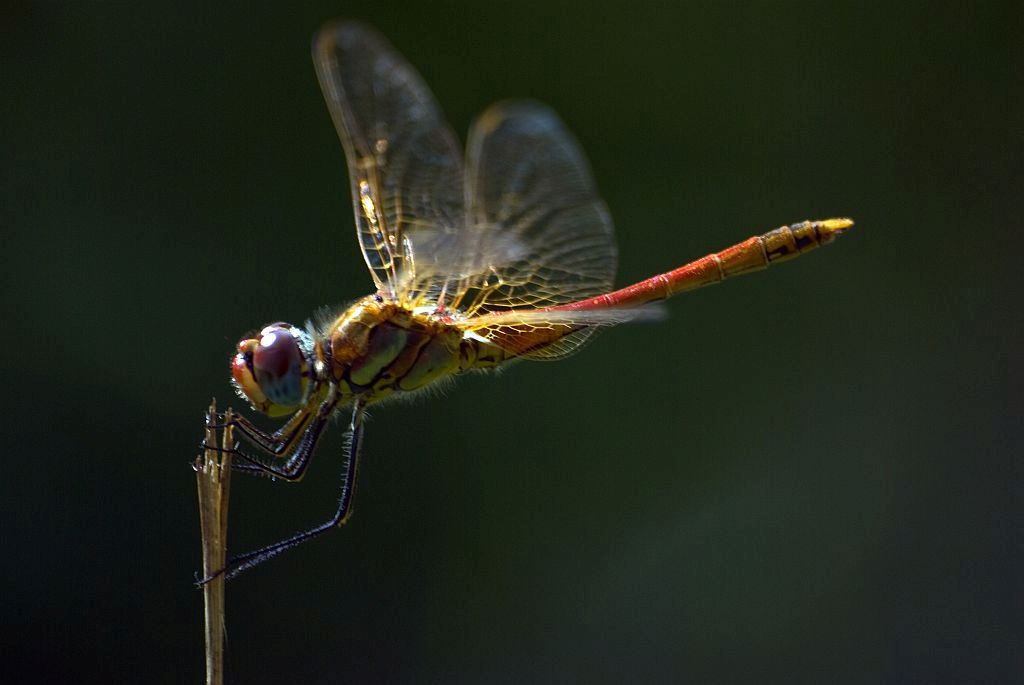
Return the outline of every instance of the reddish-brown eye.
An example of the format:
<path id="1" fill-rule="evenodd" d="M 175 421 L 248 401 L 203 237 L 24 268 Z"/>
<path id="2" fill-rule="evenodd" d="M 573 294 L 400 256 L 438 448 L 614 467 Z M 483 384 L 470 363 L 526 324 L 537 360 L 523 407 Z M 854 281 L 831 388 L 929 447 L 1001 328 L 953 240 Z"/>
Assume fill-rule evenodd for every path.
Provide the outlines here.
<path id="1" fill-rule="evenodd" d="M 264 394 L 270 402 L 287 407 L 296 406 L 301 402 L 303 394 L 303 383 L 302 370 L 304 359 L 297 340 L 287 328 L 274 325 L 263 328 L 253 354 L 252 366 L 255 379 Z"/>

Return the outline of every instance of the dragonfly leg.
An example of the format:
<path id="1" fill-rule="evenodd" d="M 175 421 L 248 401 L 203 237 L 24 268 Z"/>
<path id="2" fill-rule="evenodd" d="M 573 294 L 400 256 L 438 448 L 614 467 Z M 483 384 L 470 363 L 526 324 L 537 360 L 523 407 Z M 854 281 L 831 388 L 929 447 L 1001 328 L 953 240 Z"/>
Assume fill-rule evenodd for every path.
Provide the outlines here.
<path id="1" fill-rule="evenodd" d="M 332 389 L 327 398 L 319 407 L 312 421 L 304 431 L 298 442 L 294 442 L 285 462 L 279 466 L 238 450 L 237 446 L 231 451 L 241 458 L 243 462 L 233 462 L 232 466 L 241 472 L 262 474 L 292 482 L 298 482 L 303 476 L 319 438 L 338 402 L 337 394 Z"/>
<path id="2" fill-rule="evenodd" d="M 262 458 L 247 453 L 239 449 L 237 441 L 233 447 L 227 448 L 206 444 L 205 442 L 200 445 L 203 450 L 228 453 L 232 454 L 237 458 L 231 462 L 231 471 L 276 478 L 280 478 L 288 481 L 299 480 L 287 466 L 297 459 L 303 461 L 303 468 L 310 452 L 304 453 L 297 448 L 283 467 L 279 467 L 267 462 Z"/>
<path id="3" fill-rule="evenodd" d="M 259 474 L 294 481 L 300 480 L 317 440 L 337 402 L 337 387 L 332 383 L 327 389 L 326 398 L 320 403 L 316 412 L 312 412 L 312 403 L 323 394 L 314 393 L 307 404 L 294 414 L 284 426 L 272 435 L 262 431 L 244 417 L 232 415 L 230 422 L 210 425 L 214 428 L 231 426 L 238 427 L 244 440 L 272 457 L 287 457 L 286 462 L 279 467 L 263 458 L 242 452 L 236 444 L 230 451 L 241 458 L 241 462 L 233 462 L 232 469 L 240 472 Z M 225 451 L 221 448 L 206 444 L 205 438 L 200 448 Z"/>
<path id="4" fill-rule="evenodd" d="M 288 452 L 295 447 L 295 439 L 307 429 L 309 422 L 313 415 L 312 407 L 317 397 L 315 393 L 308 403 L 293 415 L 286 424 L 272 434 L 262 431 L 244 416 L 233 414 L 229 422 L 210 424 L 209 428 L 225 428 L 230 425 L 238 429 L 242 437 L 250 444 L 273 456 L 280 456 Z M 217 417 L 222 418 L 223 414 Z"/>
<path id="5" fill-rule="evenodd" d="M 232 461 L 232 469 L 239 472 L 270 476 L 291 482 L 298 482 L 303 476 L 323 429 L 326 425 L 328 419 L 318 417 L 310 425 L 303 435 L 286 461 L 280 466 L 266 462 L 262 459 L 245 453 L 236 447 L 230 451 L 243 461 Z"/>
<path id="6" fill-rule="evenodd" d="M 198 584 L 202 585 L 222 574 L 229 580 L 242 572 L 286 550 L 305 542 L 347 522 L 352 510 L 352 500 L 355 484 L 358 459 L 362 440 L 363 416 L 363 404 L 357 401 L 354 406 L 350 425 L 349 440 L 345 450 L 346 461 L 344 467 L 342 488 L 336 512 L 330 520 L 307 531 L 267 546 L 232 558 L 227 561 L 225 568 L 201 580 Z"/>

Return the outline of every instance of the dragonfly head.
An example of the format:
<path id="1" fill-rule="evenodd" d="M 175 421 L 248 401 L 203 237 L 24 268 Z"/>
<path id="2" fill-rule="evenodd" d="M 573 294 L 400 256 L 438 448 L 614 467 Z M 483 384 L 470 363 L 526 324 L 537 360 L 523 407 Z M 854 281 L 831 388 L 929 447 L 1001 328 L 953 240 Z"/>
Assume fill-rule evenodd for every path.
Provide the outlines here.
<path id="1" fill-rule="evenodd" d="M 248 401 L 254 409 L 273 417 L 283 416 L 295 411 L 307 399 L 313 375 L 314 346 L 311 336 L 306 332 L 289 324 L 280 322 L 266 326 L 253 337 L 244 338 L 237 344 L 238 351 L 232 361 L 232 373 L 233 383 L 239 395 Z"/>

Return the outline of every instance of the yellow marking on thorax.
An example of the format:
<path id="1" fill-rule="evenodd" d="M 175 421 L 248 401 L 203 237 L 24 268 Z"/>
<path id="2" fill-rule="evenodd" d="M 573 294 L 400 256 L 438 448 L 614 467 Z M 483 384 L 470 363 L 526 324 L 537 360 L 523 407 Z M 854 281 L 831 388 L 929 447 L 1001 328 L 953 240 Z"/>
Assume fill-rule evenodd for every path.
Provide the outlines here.
<path id="1" fill-rule="evenodd" d="M 371 401 L 399 392 L 413 391 L 461 370 L 460 361 L 462 331 L 458 327 L 435 319 L 425 312 L 413 312 L 391 303 L 379 303 L 371 296 L 355 304 L 339 317 L 330 329 L 332 376 L 345 394 L 359 394 Z"/>

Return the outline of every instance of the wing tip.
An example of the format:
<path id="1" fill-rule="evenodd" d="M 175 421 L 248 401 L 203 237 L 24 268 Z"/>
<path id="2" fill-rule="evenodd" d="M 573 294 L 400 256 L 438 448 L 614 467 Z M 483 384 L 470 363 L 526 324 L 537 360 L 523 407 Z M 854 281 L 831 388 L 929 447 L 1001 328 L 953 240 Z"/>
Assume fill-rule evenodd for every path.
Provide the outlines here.
<path id="1" fill-rule="evenodd" d="M 367 39 L 379 41 L 384 39 L 379 31 L 371 25 L 361 20 L 346 18 L 337 18 L 326 21 L 314 34 L 312 40 L 312 51 L 315 56 L 322 55 L 335 46 L 347 49 L 360 39 Z"/>
<path id="2" fill-rule="evenodd" d="M 555 110 L 550 106 L 538 100 L 527 98 L 510 98 L 496 101 L 484 109 L 477 118 L 475 126 L 483 133 L 491 133 L 502 124 L 508 121 L 513 120 L 520 122 L 529 121 L 534 124 L 543 123 L 545 127 L 566 130 L 565 125 Z"/>

